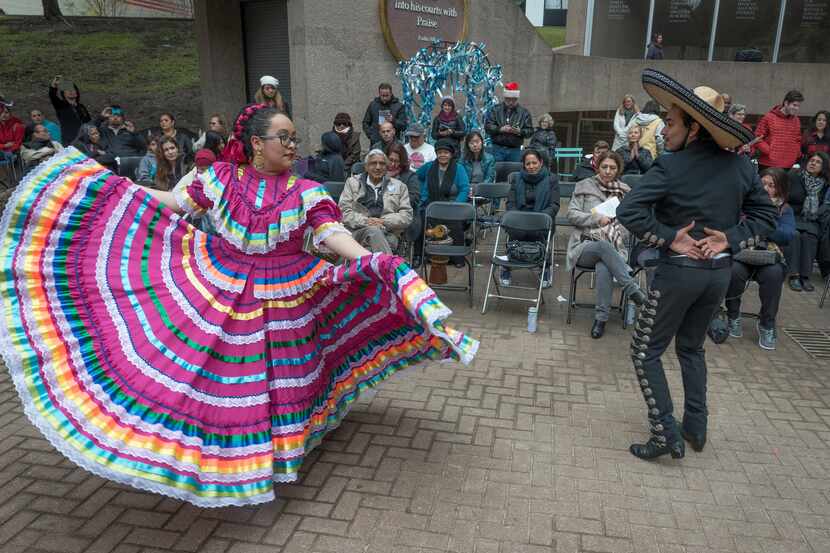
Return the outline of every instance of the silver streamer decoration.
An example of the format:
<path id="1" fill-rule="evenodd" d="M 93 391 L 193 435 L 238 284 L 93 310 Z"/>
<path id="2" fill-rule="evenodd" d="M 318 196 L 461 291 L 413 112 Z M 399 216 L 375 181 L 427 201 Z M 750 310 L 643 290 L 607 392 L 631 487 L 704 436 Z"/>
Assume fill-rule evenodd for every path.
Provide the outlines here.
<path id="1" fill-rule="evenodd" d="M 437 100 L 448 95 L 453 97 L 458 108 L 460 94 L 465 96 L 463 119 L 467 130 L 482 129 L 487 112 L 499 102 L 496 96 L 496 87 L 502 84 L 502 66 L 489 63 L 484 44 L 464 42 L 459 43 L 435 41 L 431 46 L 420 49 L 412 58 L 400 62 L 396 73 L 402 84 L 402 98 L 409 121 L 421 123 L 428 130 L 432 121 L 432 114 Z"/>

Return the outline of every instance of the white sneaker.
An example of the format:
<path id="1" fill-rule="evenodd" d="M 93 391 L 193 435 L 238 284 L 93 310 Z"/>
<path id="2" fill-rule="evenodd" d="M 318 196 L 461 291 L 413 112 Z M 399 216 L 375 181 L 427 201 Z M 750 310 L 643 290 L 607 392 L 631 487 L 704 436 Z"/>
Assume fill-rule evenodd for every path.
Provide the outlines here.
<path id="1" fill-rule="evenodd" d="M 509 278 L 500 278 L 499 280 L 501 285 L 504 286 L 508 287 L 512 285 L 512 280 Z"/>

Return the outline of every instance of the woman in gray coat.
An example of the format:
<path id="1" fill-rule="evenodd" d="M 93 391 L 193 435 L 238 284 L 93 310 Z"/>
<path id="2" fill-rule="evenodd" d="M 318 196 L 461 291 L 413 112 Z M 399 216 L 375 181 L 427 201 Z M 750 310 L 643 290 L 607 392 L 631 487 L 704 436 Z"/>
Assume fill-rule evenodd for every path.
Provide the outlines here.
<path id="1" fill-rule="evenodd" d="M 630 187 L 618 180 L 622 173 L 623 161 L 618 153 L 606 152 L 599 155 L 596 175 L 578 182 L 570 201 L 567 216 L 569 221 L 575 228 L 570 237 L 567 254 L 567 269 L 571 270 L 575 266 L 596 269 L 596 297 L 595 319 L 591 332 L 591 337 L 597 339 L 603 336 L 612 301 L 614 279 L 623 287 L 623 293 L 627 295 L 637 304 L 646 300 L 645 295 L 630 274 L 630 268 L 627 263 L 629 233 L 615 219 L 591 211 L 614 195 L 621 200 Z"/>

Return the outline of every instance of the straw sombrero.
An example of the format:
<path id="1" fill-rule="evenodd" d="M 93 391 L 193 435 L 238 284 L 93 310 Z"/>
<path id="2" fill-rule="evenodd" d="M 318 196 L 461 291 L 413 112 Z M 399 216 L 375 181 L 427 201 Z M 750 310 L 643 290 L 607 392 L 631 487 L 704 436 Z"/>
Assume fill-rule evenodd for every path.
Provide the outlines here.
<path id="1" fill-rule="evenodd" d="M 708 86 L 701 86 L 691 90 L 670 77 L 656 70 L 650 69 L 644 69 L 642 76 L 643 89 L 656 101 L 668 109 L 675 105 L 688 114 L 708 131 L 719 146 L 726 149 L 734 149 L 752 141 L 755 137 L 751 131 L 723 113 L 724 103 L 722 98 L 718 92 Z"/>

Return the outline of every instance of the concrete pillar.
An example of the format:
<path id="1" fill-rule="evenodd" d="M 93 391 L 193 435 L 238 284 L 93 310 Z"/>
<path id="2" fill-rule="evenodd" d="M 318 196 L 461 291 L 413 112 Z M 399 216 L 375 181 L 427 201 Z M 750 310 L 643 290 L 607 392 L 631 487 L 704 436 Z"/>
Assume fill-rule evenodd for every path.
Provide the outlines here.
<path id="1" fill-rule="evenodd" d="M 218 112 L 228 118 L 228 124 L 232 127 L 233 120 L 241 107 L 246 104 L 244 50 L 240 4 L 240 0 L 195 0 L 194 5 L 194 24 L 198 47 L 202 97 L 203 119 L 210 113 Z"/>

